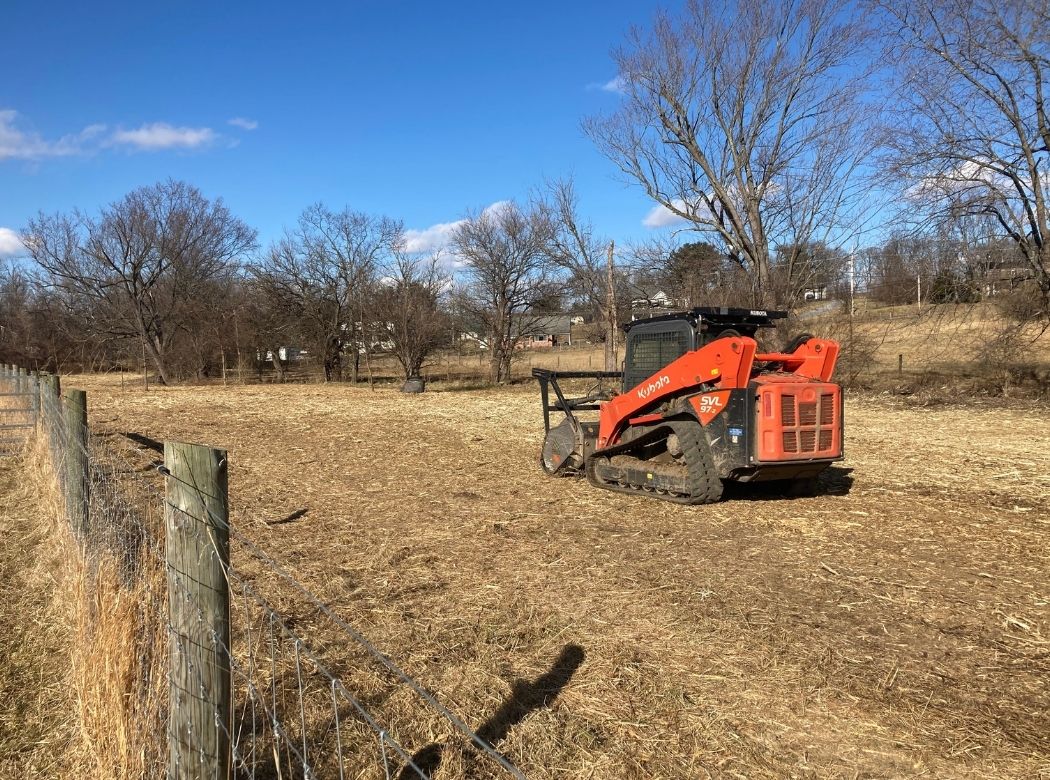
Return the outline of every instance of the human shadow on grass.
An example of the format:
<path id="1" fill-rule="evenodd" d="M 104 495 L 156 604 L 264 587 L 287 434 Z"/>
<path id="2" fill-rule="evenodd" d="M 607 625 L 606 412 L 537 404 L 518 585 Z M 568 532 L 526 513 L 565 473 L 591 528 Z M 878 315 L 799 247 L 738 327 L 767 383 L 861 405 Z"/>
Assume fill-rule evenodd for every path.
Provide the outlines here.
<path id="1" fill-rule="evenodd" d="M 568 644 L 562 650 L 549 671 L 532 681 L 518 680 L 514 682 L 511 694 L 495 712 L 476 729 L 476 735 L 493 748 L 507 736 L 511 728 L 521 722 L 533 711 L 550 706 L 572 677 L 583 662 L 585 655 L 583 648 L 575 644 Z M 415 780 L 432 777 L 439 767 L 442 759 L 443 746 L 434 742 L 412 755 L 411 763 L 405 766 L 398 775 L 398 780 Z"/>

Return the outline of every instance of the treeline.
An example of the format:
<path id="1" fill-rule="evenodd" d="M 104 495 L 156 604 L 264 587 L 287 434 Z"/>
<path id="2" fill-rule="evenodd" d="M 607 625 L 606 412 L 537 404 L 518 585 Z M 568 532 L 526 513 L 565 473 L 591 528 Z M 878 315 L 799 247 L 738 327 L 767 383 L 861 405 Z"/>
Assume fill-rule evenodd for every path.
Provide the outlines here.
<path id="1" fill-rule="evenodd" d="M 465 216 L 454 228 L 448 247 L 431 253 L 410 252 L 401 221 L 317 204 L 306 208 L 291 229 L 267 247 L 259 247 L 256 231 L 233 214 L 221 199 L 211 200 L 185 182 L 170 181 L 134 191 L 93 215 L 83 213 L 40 215 L 27 224 L 22 236 L 31 264 L 8 267 L 0 276 L 0 352 L 5 360 L 54 370 L 136 368 L 145 363 L 162 383 L 216 376 L 223 364 L 254 372 L 269 362 L 278 382 L 284 378 L 290 348 L 308 352 L 328 381 L 357 380 L 376 353 L 394 355 L 405 378 L 418 376 L 427 357 L 440 347 L 456 347 L 464 336 L 487 351 L 492 383 L 509 378 L 512 360 L 521 341 L 543 331 L 552 315 L 570 311 L 592 324 L 592 339 L 607 344 L 607 368 L 616 369 L 613 334 L 625 320 L 657 310 L 705 305 L 737 305 L 750 300 L 755 280 L 731 256 L 709 242 L 674 243 L 657 241 L 617 249 L 582 217 L 572 181 L 552 182 L 522 205 L 510 201 Z M 990 295 L 1019 308 L 1018 319 L 1039 316 L 1039 299 L 1014 245 L 1000 239 L 908 234 L 854 254 L 823 243 L 774 248 L 766 282 L 775 306 L 791 309 L 811 299 L 846 298 L 851 273 L 857 291 L 883 303 L 967 303 Z M 1012 277 L 1001 275 L 1002 268 L 1023 271 Z"/>
<path id="2" fill-rule="evenodd" d="M 612 334 L 639 302 L 663 305 L 728 304 L 783 308 L 857 288 L 883 302 L 970 302 L 983 297 L 1010 298 L 1018 317 L 1050 319 L 1050 120 L 1043 97 L 1050 63 L 1050 11 L 1035 0 L 881 0 L 861 1 L 696 0 L 677 13 L 659 12 L 649 29 L 634 31 L 616 54 L 618 107 L 583 124 L 598 149 L 658 205 L 647 222 L 677 228 L 675 241 L 616 249 L 581 216 L 571 181 L 554 182 L 528 198 L 468 214 L 458 222 L 444 256 L 413 253 L 397 218 L 319 205 L 309 207 L 281 240 L 261 248 L 254 229 L 186 183 L 168 182 L 137 190 L 94 214 L 40 215 L 21 231 L 32 266 L 6 272 L 1 291 L 0 347 L 10 360 L 103 366 L 130 362 L 143 351 L 162 381 L 211 375 L 225 355 L 251 361 L 294 344 L 317 358 L 328 380 L 355 375 L 377 347 L 395 355 L 406 377 L 414 376 L 432 349 L 467 332 L 488 351 L 491 381 L 505 380 L 516 348 L 542 316 L 571 308 L 596 323 L 610 369 L 616 365 Z"/>
<path id="3" fill-rule="evenodd" d="M 326 380 L 357 379 L 363 362 L 379 351 L 395 356 L 405 377 L 416 377 L 430 352 L 466 334 L 489 351 L 492 382 L 506 379 L 517 344 L 535 332 L 537 321 L 574 305 L 594 312 L 616 327 L 615 302 L 623 297 L 625 275 L 612 264 L 611 245 L 579 217 L 572 182 L 557 182 L 522 206 L 510 201 L 466 216 L 454 230 L 449 247 L 430 253 L 410 252 L 402 223 L 394 218 L 317 204 L 307 208 L 279 240 L 261 248 L 255 230 L 233 214 L 221 199 L 211 200 L 186 182 L 170 181 L 135 190 L 96 213 L 42 214 L 28 222 L 21 236 L 32 264 L 9 267 L 0 278 L 0 349 L 7 360 L 51 369 L 133 367 L 145 360 L 161 383 L 214 376 L 225 361 L 254 366 L 268 359 L 281 380 L 288 347 L 306 351 L 320 364 Z"/>

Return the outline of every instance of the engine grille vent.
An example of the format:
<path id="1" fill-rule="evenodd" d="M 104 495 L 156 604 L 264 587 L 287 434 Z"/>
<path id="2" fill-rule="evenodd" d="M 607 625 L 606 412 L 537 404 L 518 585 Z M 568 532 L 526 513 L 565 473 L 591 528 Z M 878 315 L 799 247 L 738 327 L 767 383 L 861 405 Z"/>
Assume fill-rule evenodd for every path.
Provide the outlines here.
<path id="1" fill-rule="evenodd" d="M 759 410 L 759 440 L 757 447 L 758 460 L 765 461 L 835 458 L 841 456 L 840 425 L 840 395 L 837 387 L 829 384 L 805 383 L 771 383 L 761 389 L 760 393 L 765 396 Z M 779 395 L 779 399 L 767 397 Z"/>

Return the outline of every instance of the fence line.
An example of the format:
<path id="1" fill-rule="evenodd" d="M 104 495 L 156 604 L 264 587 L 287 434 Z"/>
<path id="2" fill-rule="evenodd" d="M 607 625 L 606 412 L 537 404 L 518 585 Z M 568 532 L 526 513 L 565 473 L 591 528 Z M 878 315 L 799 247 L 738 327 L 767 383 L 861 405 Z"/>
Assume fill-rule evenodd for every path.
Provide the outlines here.
<path id="1" fill-rule="evenodd" d="M 164 461 L 143 472 L 103 435 L 92 433 L 87 423 L 88 400 L 83 391 L 63 387 L 60 377 L 2 366 L 0 392 L 19 392 L 38 413 L 37 429 L 60 492 L 69 529 L 90 567 L 106 556 L 113 561 L 122 584 L 137 593 L 144 638 L 155 624 L 166 642 L 140 642 L 138 664 L 144 678 L 136 689 L 144 741 L 154 753 L 151 768 L 172 778 L 310 778 L 333 777 L 429 778 L 436 765 L 425 750 L 415 754 L 396 737 L 397 729 L 333 665 L 259 589 L 242 566 L 231 561 L 230 540 L 248 563 L 264 568 L 326 620 L 326 625 L 363 654 L 369 673 L 412 695 L 429 718 L 441 724 L 468 761 L 483 760 L 490 776 L 523 779 L 521 771 L 348 622 L 229 522 L 226 452 L 197 445 L 164 442 Z"/>

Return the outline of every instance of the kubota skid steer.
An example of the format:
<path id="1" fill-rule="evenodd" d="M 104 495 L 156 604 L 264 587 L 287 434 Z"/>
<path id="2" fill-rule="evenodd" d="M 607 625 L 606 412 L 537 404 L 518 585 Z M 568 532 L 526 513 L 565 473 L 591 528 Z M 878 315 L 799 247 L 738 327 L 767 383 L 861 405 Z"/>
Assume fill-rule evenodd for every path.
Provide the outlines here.
<path id="1" fill-rule="evenodd" d="M 678 503 L 699 504 L 720 500 L 724 481 L 788 480 L 804 490 L 813 484 L 818 473 L 843 456 L 842 389 L 831 381 L 840 347 L 833 341 L 803 335 L 784 353 L 759 354 L 754 336 L 759 328 L 770 327 L 784 312 L 726 308 L 700 308 L 628 323 L 624 372 L 553 371 L 535 368 L 532 375 L 539 380 L 546 435 L 540 458 L 541 467 L 550 475 L 585 474 L 594 485 L 626 492 L 644 492 Z M 561 384 L 563 380 L 599 380 L 581 397 L 566 397 Z M 601 387 L 605 379 L 622 380 L 618 393 Z M 551 427 L 550 412 L 564 411 L 565 419 Z M 597 420 L 582 420 L 577 413 L 598 411 Z"/>

